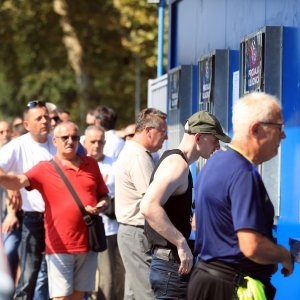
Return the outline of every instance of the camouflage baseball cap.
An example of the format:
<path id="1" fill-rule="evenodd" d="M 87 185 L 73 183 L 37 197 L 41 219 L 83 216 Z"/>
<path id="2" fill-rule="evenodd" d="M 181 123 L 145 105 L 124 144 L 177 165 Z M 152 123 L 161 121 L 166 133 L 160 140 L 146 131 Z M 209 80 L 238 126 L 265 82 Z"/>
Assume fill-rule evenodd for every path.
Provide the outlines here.
<path id="1" fill-rule="evenodd" d="M 189 117 L 185 126 L 185 132 L 191 134 L 201 133 L 214 135 L 215 137 L 225 143 L 229 143 L 232 139 L 224 133 L 220 123 L 216 117 L 210 113 L 206 111 L 199 111 L 191 116 L 190 119 Z"/>

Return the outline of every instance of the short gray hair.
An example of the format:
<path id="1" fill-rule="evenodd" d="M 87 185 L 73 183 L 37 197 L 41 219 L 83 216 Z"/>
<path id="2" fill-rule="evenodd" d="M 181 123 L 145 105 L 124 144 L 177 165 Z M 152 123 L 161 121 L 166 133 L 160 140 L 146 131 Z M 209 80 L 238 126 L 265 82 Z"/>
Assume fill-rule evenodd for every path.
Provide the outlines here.
<path id="1" fill-rule="evenodd" d="M 147 127 L 153 127 L 158 129 L 160 125 L 160 121 L 166 119 L 167 115 L 163 112 L 157 109 L 153 108 L 147 108 L 143 110 L 138 114 L 138 115 L 136 123 L 136 132 L 141 132 Z"/>
<path id="2" fill-rule="evenodd" d="M 239 139 L 243 139 L 248 138 L 249 129 L 252 124 L 256 122 L 267 122 L 271 121 L 272 115 L 274 111 L 274 107 L 280 108 L 280 104 L 278 99 L 274 96 L 267 94 L 263 92 L 254 92 L 246 95 L 236 102 L 233 108 L 233 112 L 232 119 L 234 138 Z"/>
<path id="3" fill-rule="evenodd" d="M 91 131 L 95 130 L 98 131 L 102 131 L 100 132 L 105 133 L 105 129 L 101 126 L 93 125 L 88 126 L 85 130 L 85 135 L 86 135 Z"/>

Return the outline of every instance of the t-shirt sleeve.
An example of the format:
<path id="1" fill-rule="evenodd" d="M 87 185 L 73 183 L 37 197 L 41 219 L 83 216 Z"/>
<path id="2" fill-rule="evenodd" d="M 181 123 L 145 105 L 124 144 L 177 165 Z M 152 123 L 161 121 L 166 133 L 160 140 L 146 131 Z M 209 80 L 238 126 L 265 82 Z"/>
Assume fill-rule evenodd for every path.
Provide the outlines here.
<path id="1" fill-rule="evenodd" d="M 97 162 L 95 161 L 93 161 L 94 165 L 94 170 L 97 178 L 98 186 L 98 197 L 100 197 L 106 195 L 108 193 L 108 189 L 104 181 L 101 173 Z"/>
<path id="2" fill-rule="evenodd" d="M 149 185 L 150 180 L 154 167 L 153 162 L 150 156 L 145 151 L 143 154 L 139 154 L 133 162 L 130 171 L 130 173 L 132 181 L 138 193 L 142 194 L 141 195 L 145 194 L 146 191 Z"/>
<path id="3" fill-rule="evenodd" d="M 30 184 L 27 188 L 26 186 L 26 190 L 30 191 L 35 189 L 40 190 L 41 188 L 41 182 L 42 174 L 43 174 L 47 173 L 44 167 L 45 166 L 45 162 L 40 162 L 23 174 L 29 179 Z"/>
<path id="4" fill-rule="evenodd" d="M 12 141 L 7 144 L 3 146 L 0 150 L 0 168 L 6 173 L 10 171 L 15 171 L 18 173 L 17 165 L 18 159 L 17 155 L 18 151 L 16 143 L 13 141 Z"/>
<path id="5" fill-rule="evenodd" d="M 265 234 L 263 201 L 261 193 L 260 184 L 256 174 L 251 169 L 247 172 L 243 172 L 235 174 L 235 182 L 230 189 L 231 209 L 233 221 L 234 230 L 237 231 L 240 229 L 250 229 Z"/>

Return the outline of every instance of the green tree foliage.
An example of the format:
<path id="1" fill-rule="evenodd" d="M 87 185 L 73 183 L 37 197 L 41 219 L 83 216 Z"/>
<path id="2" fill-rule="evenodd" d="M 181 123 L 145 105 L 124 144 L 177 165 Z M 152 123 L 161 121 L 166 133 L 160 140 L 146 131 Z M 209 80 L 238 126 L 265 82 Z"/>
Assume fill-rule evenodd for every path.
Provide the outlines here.
<path id="1" fill-rule="evenodd" d="M 1 0 L 0 5 L 0 115 L 4 118 L 21 114 L 27 102 L 33 99 L 39 99 L 52 102 L 63 108 L 70 110 L 75 121 L 83 120 L 86 110 L 94 108 L 98 105 L 109 105 L 118 111 L 120 121 L 119 125 L 124 125 L 134 120 L 135 69 L 136 55 L 141 56 L 141 77 L 142 107 L 146 106 L 147 88 L 147 79 L 155 77 L 156 68 L 157 30 L 157 6 L 147 4 L 145 0 L 97 0 L 87 0 L 83 1 L 73 0 L 63 0 L 66 11 L 66 16 L 62 16 L 54 8 L 55 1 L 39 0 Z M 64 19 L 72 30 L 82 50 L 78 65 L 82 76 L 78 76 L 70 60 L 70 50 L 64 42 L 66 35 L 66 30 L 62 23 Z"/>

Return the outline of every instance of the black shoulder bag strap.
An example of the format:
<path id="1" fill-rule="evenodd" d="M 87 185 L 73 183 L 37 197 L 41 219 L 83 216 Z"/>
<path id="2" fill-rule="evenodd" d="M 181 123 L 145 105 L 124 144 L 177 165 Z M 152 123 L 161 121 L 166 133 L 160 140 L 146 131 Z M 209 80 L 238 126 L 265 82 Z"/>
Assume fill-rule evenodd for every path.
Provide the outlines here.
<path id="1" fill-rule="evenodd" d="M 78 206 L 83 216 L 83 218 L 85 222 L 88 226 L 93 223 L 91 216 L 88 214 L 83 205 L 81 201 L 70 182 L 69 181 L 63 171 L 56 162 L 52 159 L 51 158 L 50 162 L 55 168 L 61 177 L 72 195 Z"/>

